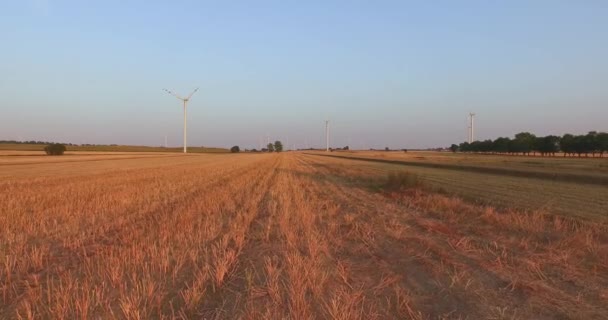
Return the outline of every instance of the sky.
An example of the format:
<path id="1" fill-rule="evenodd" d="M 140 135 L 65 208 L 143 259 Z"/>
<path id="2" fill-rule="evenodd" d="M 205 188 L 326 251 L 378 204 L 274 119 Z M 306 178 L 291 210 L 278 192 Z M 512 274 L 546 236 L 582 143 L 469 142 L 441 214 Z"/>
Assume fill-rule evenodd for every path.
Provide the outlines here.
<path id="1" fill-rule="evenodd" d="M 356 1 L 144 1 L 0 0 L 0 140 L 36 140 L 102 144 L 163 145 L 166 137 L 170 146 L 182 145 L 183 109 L 180 101 L 161 90 L 167 88 L 185 96 L 199 86 L 188 106 L 188 145 L 199 146 L 257 148 L 268 139 L 282 141 L 290 147 L 324 147 L 324 119 L 330 119 L 331 146 L 358 148 L 415 148 L 444 147 L 467 139 L 467 114 L 476 112 L 476 139 L 491 139 L 528 130 L 538 135 L 608 131 L 608 1 Z"/>

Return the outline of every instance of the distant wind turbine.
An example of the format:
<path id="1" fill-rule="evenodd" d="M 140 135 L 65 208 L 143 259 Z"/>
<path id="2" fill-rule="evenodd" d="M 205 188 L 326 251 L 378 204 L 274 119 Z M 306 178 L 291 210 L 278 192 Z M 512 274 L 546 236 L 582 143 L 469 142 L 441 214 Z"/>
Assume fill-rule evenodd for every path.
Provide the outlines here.
<path id="1" fill-rule="evenodd" d="M 198 91 L 198 87 L 187 97 L 185 99 L 169 90 L 165 89 L 163 89 L 163 90 L 179 99 L 183 101 L 184 116 L 183 137 L 183 153 L 187 153 L 187 104 L 190 99 L 194 93 Z"/>
<path id="2" fill-rule="evenodd" d="M 476 114 L 471 112 L 472 113 L 469 113 L 470 124 L 469 125 L 469 143 L 475 142 L 474 141 L 474 118 Z"/>
<path id="3" fill-rule="evenodd" d="M 329 134 L 329 120 L 326 120 L 325 123 L 326 142 L 326 152 L 330 151 L 329 150 L 329 145 L 330 141 Z"/>

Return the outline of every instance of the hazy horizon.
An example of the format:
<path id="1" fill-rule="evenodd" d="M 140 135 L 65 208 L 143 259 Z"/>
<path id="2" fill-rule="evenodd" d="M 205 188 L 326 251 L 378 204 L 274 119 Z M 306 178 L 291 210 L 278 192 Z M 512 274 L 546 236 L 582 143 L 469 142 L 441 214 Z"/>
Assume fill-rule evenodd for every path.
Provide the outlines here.
<path id="1" fill-rule="evenodd" d="M 244 2 L 237 3 L 184 1 L 165 3 L 103 1 L 95 3 L 50 0 L 8 1 L 0 2 L 0 135 L 0 140 L 39 140 L 97 144 L 163 145 L 166 134 L 170 146 L 181 147 L 183 113 L 180 101 L 162 91 L 163 87 L 184 95 L 200 86 L 188 107 L 188 146 L 257 148 L 267 136 L 298 148 L 324 146 L 324 119 L 331 119 L 332 147 L 350 146 L 354 149 L 443 147 L 466 140 L 467 113 L 476 112 L 476 139 L 488 139 L 528 131 L 541 135 L 608 130 L 608 59 L 608 3 L 600 1 L 513 1 L 502 4 L 474 1 L 436 4 L 389 1 L 367 3 L 362 1 L 308 2 L 263 1 L 254 5 Z"/>

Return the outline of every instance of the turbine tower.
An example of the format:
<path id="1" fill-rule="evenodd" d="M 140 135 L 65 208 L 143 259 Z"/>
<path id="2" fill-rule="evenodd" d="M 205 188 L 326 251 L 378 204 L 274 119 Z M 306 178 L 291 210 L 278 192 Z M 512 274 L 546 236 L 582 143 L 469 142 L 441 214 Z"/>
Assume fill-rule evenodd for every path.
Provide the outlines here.
<path id="1" fill-rule="evenodd" d="M 469 127 L 469 143 L 472 143 L 474 140 L 474 119 L 475 113 L 469 113 L 470 122 Z"/>
<path id="2" fill-rule="evenodd" d="M 326 139 L 326 152 L 330 151 L 329 150 L 329 120 L 326 120 L 325 123 Z"/>
<path id="3" fill-rule="evenodd" d="M 198 91 L 198 87 L 187 97 L 185 99 L 169 90 L 165 89 L 163 89 L 163 90 L 179 99 L 183 101 L 184 116 L 183 137 L 183 153 L 187 153 L 187 104 L 190 99 L 194 93 Z"/>

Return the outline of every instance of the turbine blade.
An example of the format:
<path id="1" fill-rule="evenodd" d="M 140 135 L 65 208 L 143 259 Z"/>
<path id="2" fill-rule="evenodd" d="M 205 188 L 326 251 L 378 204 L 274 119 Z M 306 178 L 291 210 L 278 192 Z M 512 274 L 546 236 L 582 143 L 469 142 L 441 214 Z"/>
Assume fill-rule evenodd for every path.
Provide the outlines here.
<path id="1" fill-rule="evenodd" d="M 193 94 L 197 92 L 199 88 L 197 87 L 187 98 L 188 101 L 192 96 Z"/>
<path id="2" fill-rule="evenodd" d="M 181 100 L 183 100 L 185 99 L 180 96 L 176 94 L 169 90 L 165 89 L 163 89 L 163 90 L 172 95 Z"/>

